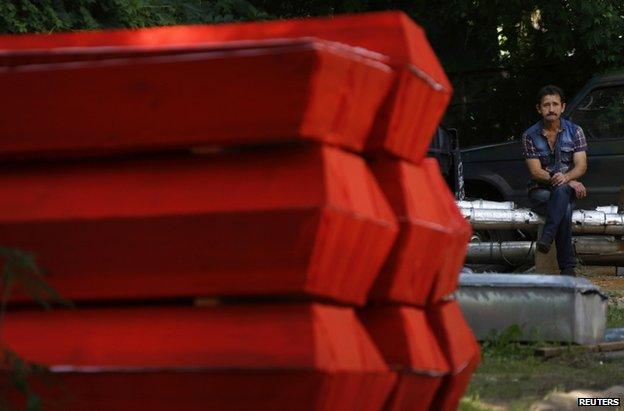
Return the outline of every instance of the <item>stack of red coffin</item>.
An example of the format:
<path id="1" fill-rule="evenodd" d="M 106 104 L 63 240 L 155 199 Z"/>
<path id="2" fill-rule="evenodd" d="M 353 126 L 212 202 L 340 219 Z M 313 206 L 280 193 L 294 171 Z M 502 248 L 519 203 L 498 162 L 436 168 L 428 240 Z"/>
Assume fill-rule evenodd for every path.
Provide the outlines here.
<path id="1" fill-rule="evenodd" d="M 478 361 L 478 348 L 455 302 L 445 300 L 455 289 L 470 230 L 459 213 L 434 161 L 423 160 L 430 138 L 449 100 L 451 88 L 421 29 L 401 13 L 378 13 L 326 19 L 63 34 L 0 37 L 0 85 L 4 94 L 0 105 L 5 121 L 0 122 L 0 245 L 33 251 L 49 274 L 48 281 L 65 297 L 78 302 L 76 310 L 44 312 L 30 308 L 15 309 L 6 316 L 5 342 L 24 358 L 47 366 L 60 378 L 61 385 L 35 384 L 53 409 L 308 409 L 312 410 L 453 409 Z M 189 303 L 199 297 L 213 297 L 219 302 L 202 308 Z M 28 292 L 17 289 L 13 301 L 25 302 Z M 370 299 L 373 303 L 356 317 L 354 307 L 363 307 Z"/>

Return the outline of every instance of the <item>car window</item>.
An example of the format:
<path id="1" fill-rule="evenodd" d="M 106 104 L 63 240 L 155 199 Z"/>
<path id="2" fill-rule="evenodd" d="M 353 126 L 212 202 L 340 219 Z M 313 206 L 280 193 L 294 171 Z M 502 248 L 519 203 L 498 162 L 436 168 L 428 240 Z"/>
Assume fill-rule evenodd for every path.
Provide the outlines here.
<path id="1" fill-rule="evenodd" d="M 616 86 L 596 89 L 589 93 L 581 102 L 570 116 L 571 120 L 583 128 L 588 138 L 597 139 L 606 139 L 624 137 L 624 86 Z"/>

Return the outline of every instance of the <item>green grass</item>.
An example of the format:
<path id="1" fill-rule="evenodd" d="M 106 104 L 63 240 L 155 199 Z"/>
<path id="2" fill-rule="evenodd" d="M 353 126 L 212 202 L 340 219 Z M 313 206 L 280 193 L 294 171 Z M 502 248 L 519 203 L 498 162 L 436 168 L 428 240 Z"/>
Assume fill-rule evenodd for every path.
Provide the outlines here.
<path id="1" fill-rule="evenodd" d="M 578 389 L 600 390 L 623 382 L 624 370 L 624 358 L 608 358 L 601 354 L 584 353 L 575 346 L 571 345 L 559 356 L 547 359 L 535 356 L 534 352 L 537 347 L 556 344 L 537 343 L 525 344 L 513 342 L 513 338 L 519 330 L 511 328 L 482 345 L 482 363 L 475 373 L 459 408 L 466 411 L 491 410 L 493 406 L 503 407 L 508 410 L 528 410 L 531 404 L 554 391 L 568 391 Z"/>
<path id="2" fill-rule="evenodd" d="M 487 406 L 487 404 L 482 403 L 478 397 L 468 397 L 466 396 L 460 400 L 459 407 L 458 406 L 459 411 L 487 411 L 491 408 Z"/>
<path id="3" fill-rule="evenodd" d="M 606 328 L 617 328 L 624 327 L 624 306 L 616 306 L 610 304 L 608 308 L 607 317 L 607 323 Z"/>
<path id="4" fill-rule="evenodd" d="M 534 357 L 519 359 L 484 357 L 481 365 L 473 377 L 467 392 L 467 397 L 476 396 L 485 402 L 494 404 L 519 405 L 527 405 L 553 391 L 568 391 L 576 389 L 604 389 L 621 382 L 624 374 L 624 359 L 608 359 L 593 355 L 571 353 L 570 355 L 546 360 Z"/>

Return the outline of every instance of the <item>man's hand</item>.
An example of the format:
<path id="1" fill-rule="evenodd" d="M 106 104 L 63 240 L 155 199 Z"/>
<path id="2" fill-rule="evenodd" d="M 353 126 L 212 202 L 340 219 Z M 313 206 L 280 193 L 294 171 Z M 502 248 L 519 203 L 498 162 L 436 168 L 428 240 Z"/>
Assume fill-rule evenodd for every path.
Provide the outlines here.
<path id="1" fill-rule="evenodd" d="M 554 186 L 554 187 L 563 185 L 569 182 L 570 180 L 566 175 L 560 172 L 556 172 L 551 178 L 550 181 L 552 186 Z"/>
<path id="2" fill-rule="evenodd" d="M 577 199 L 581 199 L 585 197 L 587 195 L 585 186 L 580 182 L 576 181 L 571 181 L 568 183 L 570 187 L 574 189 L 575 193 Z"/>

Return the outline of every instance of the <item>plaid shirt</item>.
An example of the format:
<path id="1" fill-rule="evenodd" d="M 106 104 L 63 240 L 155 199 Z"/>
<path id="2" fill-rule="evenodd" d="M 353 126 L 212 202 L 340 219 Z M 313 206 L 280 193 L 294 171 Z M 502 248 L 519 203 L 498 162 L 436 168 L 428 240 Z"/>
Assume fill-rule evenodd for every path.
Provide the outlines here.
<path id="1" fill-rule="evenodd" d="M 581 127 L 565 119 L 561 120 L 554 149 L 550 149 L 542 121 L 538 122 L 525 131 L 522 137 L 523 145 L 523 154 L 526 159 L 531 159 L 536 158 L 540 160 L 541 167 L 552 175 L 557 172 L 567 172 L 574 166 L 573 159 L 573 153 L 587 150 L 587 145 L 585 136 Z M 534 180 L 530 180 L 528 187 L 530 189 L 542 186 L 540 183 Z"/>

